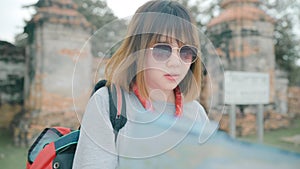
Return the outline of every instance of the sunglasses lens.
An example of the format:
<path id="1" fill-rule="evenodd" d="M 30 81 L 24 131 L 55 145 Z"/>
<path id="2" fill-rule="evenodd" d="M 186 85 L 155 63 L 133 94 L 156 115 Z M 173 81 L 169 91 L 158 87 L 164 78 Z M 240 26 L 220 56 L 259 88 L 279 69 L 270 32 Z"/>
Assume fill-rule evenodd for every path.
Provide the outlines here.
<path id="1" fill-rule="evenodd" d="M 170 45 L 166 44 L 157 44 L 151 49 L 153 49 L 152 54 L 155 60 L 162 62 L 167 61 L 171 55 L 172 53 L 172 48 Z M 182 46 L 180 49 L 180 56 L 181 60 L 185 63 L 191 63 L 195 61 L 197 57 L 197 48 L 196 48 L 192 46 Z"/>
<path id="2" fill-rule="evenodd" d="M 167 45 L 160 44 L 153 47 L 153 49 L 152 54 L 155 60 L 160 61 L 164 61 L 168 60 L 168 59 L 170 56 L 172 52 L 172 50 L 171 46 Z"/>
<path id="3" fill-rule="evenodd" d="M 197 57 L 197 48 L 190 46 L 183 46 L 180 51 L 180 58 L 181 58 L 183 62 L 187 63 L 191 63 L 195 61 Z"/>

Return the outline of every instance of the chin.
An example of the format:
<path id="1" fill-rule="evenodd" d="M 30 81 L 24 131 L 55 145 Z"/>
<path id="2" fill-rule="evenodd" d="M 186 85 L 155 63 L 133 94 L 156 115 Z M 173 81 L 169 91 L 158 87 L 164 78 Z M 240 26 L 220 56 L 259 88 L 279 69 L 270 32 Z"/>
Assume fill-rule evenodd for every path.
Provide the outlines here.
<path id="1" fill-rule="evenodd" d="M 178 86 L 177 82 L 176 84 L 171 84 L 163 87 L 162 89 L 167 90 L 173 90 Z"/>

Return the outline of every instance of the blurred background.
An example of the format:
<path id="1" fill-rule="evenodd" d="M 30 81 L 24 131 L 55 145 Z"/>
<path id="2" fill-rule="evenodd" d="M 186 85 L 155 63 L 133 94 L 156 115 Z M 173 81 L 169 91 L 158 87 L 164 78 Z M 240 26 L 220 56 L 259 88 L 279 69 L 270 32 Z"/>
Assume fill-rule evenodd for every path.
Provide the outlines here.
<path id="1" fill-rule="evenodd" d="M 138 7 L 148 0 L 141 0 L 137 1 L 131 0 L 118 1 L 114 0 L 33 0 L 24 1 L 13 0 L 0 2 L 1 16 L 0 41 L 0 168 L 25 168 L 28 147 L 44 127 L 53 126 L 63 126 L 77 128 L 94 84 L 103 77 L 104 64 L 109 59 L 124 37 L 128 20 Z M 196 19 L 198 27 L 205 37 L 202 42 L 203 64 L 203 84 L 201 96 L 199 100 L 208 112 L 209 117 L 219 123 L 218 130 L 210 139 L 207 150 L 216 143 L 223 142 L 226 150 L 233 146 L 242 147 L 239 152 L 247 152 L 246 149 L 259 150 L 267 154 L 277 154 L 284 159 L 291 159 L 290 168 L 296 167 L 296 161 L 300 161 L 300 21 L 300 2 L 296 0 L 179 0 L 179 2 L 188 7 Z M 260 86 L 268 88 L 267 102 L 262 103 L 263 131 L 263 138 L 258 139 L 258 114 L 260 110 L 256 104 L 245 102 L 227 103 L 225 97 L 224 72 L 237 72 L 265 73 L 268 77 L 267 86 Z M 219 168 L 199 160 L 197 164 L 211 168 Z M 232 117 L 229 112 L 234 112 L 234 133 L 232 133 Z M 251 84 L 261 85 L 257 80 Z M 217 154 L 219 149 L 215 149 L 213 154 Z M 258 165 L 256 168 L 265 168 Z M 252 157 L 247 157 L 250 162 Z M 207 47 L 211 45 L 215 48 Z"/>

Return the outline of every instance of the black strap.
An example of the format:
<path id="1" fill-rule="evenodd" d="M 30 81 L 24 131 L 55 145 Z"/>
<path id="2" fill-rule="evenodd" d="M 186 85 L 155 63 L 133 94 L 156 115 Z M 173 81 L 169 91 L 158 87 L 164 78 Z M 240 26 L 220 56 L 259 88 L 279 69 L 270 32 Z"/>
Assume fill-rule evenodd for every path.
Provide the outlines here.
<path id="1" fill-rule="evenodd" d="M 119 117 L 117 114 L 117 105 L 118 105 L 117 101 L 119 96 L 117 94 L 116 86 L 114 85 L 110 85 L 112 86 L 106 86 L 108 87 L 109 101 L 109 105 L 110 119 L 112 126 L 114 130 L 115 138 L 115 143 L 117 140 L 117 136 L 120 129 L 123 128 L 127 121 L 126 108 L 126 103 L 124 93 L 122 89 L 121 88 L 122 105 L 121 110 L 121 114 Z M 105 86 L 107 82 L 106 80 L 100 80 L 95 86 L 93 90 L 92 95 L 100 88 Z"/>
<path id="2" fill-rule="evenodd" d="M 115 138 L 115 143 L 117 140 L 117 136 L 120 129 L 123 128 L 127 121 L 126 109 L 126 105 L 124 93 L 122 89 L 121 90 L 122 104 L 121 111 L 121 115 L 118 115 L 117 112 L 118 99 L 119 95 L 118 97 L 117 92 L 116 86 L 113 85 L 108 87 L 109 92 L 109 97 L 110 115 L 110 119 L 112 126 L 114 130 Z"/>
<path id="3" fill-rule="evenodd" d="M 105 86 L 106 86 L 107 81 L 105 80 L 101 80 L 99 81 L 98 81 L 96 85 L 95 85 L 91 94 L 91 96 L 99 89 Z"/>

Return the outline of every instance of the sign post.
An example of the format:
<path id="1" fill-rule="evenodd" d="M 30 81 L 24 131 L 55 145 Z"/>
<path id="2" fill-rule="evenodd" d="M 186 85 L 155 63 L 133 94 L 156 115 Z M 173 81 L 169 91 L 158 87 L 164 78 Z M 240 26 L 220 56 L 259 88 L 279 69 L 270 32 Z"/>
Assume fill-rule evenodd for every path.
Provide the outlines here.
<path id="1" fill-rule="evenodd" d="M 264 113 L 263 109 L 263 105 L 261 104 L 258 105 L 258 110 L 256 118 L 257 126 L 257 132 L 258 140 L 261 144 L 263 142 L 264 126 L 263 111 Z"/>
<path id="2" fill-rule="evenodd" d="M 227 71 L 225 73 L 225 104 L 231 105 L 230 116 L 230 134 L 234 139 L 236 134 L 235 129 L 236 125 L 235 123 L 236 119 L 235 114 L 236 110 L 235 109 L 235 105 L 258 105 L 258 111 L 256 116 L 257 128 L 257 133 L 259 142 L 263 142 L 263 132 L 264 128 L 263 119 L 263 104 L 268 104 L 270 95 L 269 86 L 270 88 L 269 79 L 269 74 L 265 73 L 249 72 Z"/>
<path id="3" fill-rule="evenodd" d="M 237 137 L 236 136 L 236 105 L 232 104 L 230 110 L 229 118 L 230 120 L 230 130 L 229 128 L 230 132 L 230 136 L 233 138 Z"/>

